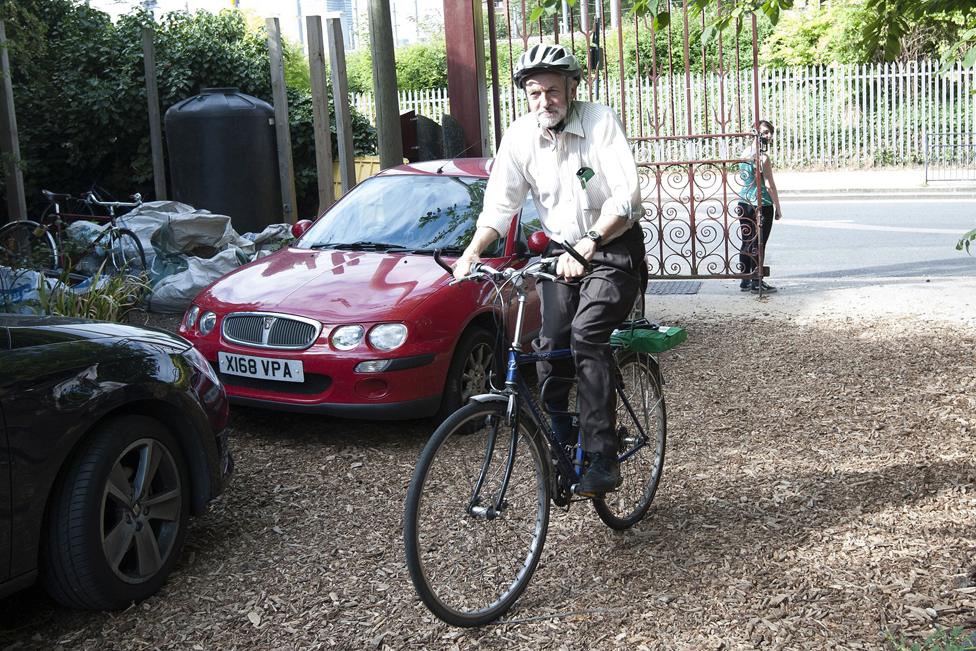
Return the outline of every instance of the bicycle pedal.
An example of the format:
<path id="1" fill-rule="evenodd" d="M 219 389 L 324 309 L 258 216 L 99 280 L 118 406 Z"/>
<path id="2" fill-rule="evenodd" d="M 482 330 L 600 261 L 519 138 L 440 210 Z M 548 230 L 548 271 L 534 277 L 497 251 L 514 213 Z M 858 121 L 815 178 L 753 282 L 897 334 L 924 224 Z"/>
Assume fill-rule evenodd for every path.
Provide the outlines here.
<path id="1" fill-rule="evenodd" d="M 570 486 L 570 491 L 572 495 L 582 499 L 570 500 L 575 502 L 584 501 L 598 496 L 597 494 L 593 494 L 583 493 L 579 492 L 579 484 L 577 483 Z"/>

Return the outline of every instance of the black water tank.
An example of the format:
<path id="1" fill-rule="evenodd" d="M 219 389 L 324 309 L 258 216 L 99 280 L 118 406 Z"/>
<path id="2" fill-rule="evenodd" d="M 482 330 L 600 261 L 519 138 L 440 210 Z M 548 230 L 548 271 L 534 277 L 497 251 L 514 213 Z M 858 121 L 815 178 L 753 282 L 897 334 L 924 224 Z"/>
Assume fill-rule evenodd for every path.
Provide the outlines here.
<path id="1" fill-rule="evenodd" d="M 267 102 L 239 92 L 237 88 L 206 88 L 198 95 L 175 104 L 165 112 L 165 125 L 173 199 L 213 212 L 230 216 L 234 227 L 239 233 L 260 231 L 269 224 L 283 221 L 278 171 L 273 109 Z"/>

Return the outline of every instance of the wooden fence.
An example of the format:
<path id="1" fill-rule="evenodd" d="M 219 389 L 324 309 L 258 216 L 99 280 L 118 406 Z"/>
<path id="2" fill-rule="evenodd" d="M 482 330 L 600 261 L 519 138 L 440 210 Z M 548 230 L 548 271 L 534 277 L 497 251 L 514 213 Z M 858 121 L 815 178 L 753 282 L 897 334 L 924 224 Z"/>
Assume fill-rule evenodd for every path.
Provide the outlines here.
<path id="1" fill-rule="evenodd" d="M 964 68 L 960 62 L 946 72 L 939 72 L 938 61 L 826 66 L 759 70 L 761 117 L 772 121 L 777 128 L 776 143 L 771 152 L 778 167 L 853 167 L 887 165 L 921 165 L 925 157 L 925 133 L 976 134 L 976 67 Z M 669 133 L 682 133 L 688 111 L 683 78 L 671 80 L 662 75 L 654 85 L 648 78 L 627 79 L 625 92 L 630 136 L 655 136 L 654 91 L 656 87 L 658 108 L 657 123 Z M 700 133 L 719 133 L 721 121 L 753 123 L 751 101 L 731 101 L 730 115 L 717 116 L 712 108 L 719 105 L 720 80 L 718 74 L 699 75 L 692 78 L 692 105 L 694 129 Z M 450 109 L 446 89 L 400 92 L 400 111 L 414 110 L 437 121 Z M 728 74 L 724 79 L 725 97 L 751 97 L 752 71 L 744 71 L 738 81 Z M 516 92 L 514 108 L 511 93 L 501 92 L 501 116 L 505 126 L 526 110 L 524 96 Z M 376 118 L 371 94 L 355 94 L 352 101 L 364 114 Z M 620 111 L 620 85 L 611 79 L 609 94 L 600 99 Z"/>

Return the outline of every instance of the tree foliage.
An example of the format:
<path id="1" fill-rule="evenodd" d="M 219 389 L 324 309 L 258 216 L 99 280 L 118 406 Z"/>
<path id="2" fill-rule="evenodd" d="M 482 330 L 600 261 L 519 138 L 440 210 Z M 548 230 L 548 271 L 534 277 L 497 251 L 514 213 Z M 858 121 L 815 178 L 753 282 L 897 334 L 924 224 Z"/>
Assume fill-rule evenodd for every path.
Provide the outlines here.
<path id="1" fill-rule="evenodd" d="M 901 53 L 905 39 L 915 27 L 925 25 L 941 18 L 944 22 L 947 15 L 957 14 L 966 29 L 976 27 L 976 4 L 971 0 L 864 0 L 864 7 L 869 17 L 861 34 L 861 45 L 873 56 L 887 60 L 893 60 Z M 967 48 L 965 41 L 960 41 L 953 44 L 956 49 Z M 973 43 L 969 42 L 968 47 L 972 47 Z"/>
<path id="2" fill-rule="evenodd" d="M 153 194 L 142 46 L 142 27 L 154 28 L 158 88 L 162 111 L 206 87 L 235 87 L 245 93 L 271 102 L 270 68 L 265 31 L 249 27 L 241 12 L 226 10 L 219 13 L 170 13 L 157 23 L 149 12 L 137 10 L 112 23 L 107 15 L 75 0 L 7 0 L 0 8 L 0 14 L 6 21 L 24 175 L 29 203 L 37 210 L 41 188 L 78 193 L 96 183 L 122 196 L 140 190 L 146 197 Z M 285 58 L 290 82 L 300 87 L 289 90 L 290 118 L 300 208 L 316 203 L 315 163 L 306 62 L 303 73 L 301 48 L 285 46 Z M 365 118 L 353 111 L 354 138 L 358 152 L 375 152 L 375 133 Z"/>
<path id="3" fill-rule="evenodd" d="M 870 61 L 870 54 L 861 46 L 860 35 L 868 18 L 860 5 L 838 3 L 819 8 L 815 8 L 785 15 L 774 30 L 762 42 L 760 59 L 764 65 L 775 67 L 825 65 L 833 62 L 846 63 L 864 63 Z"/>
<path id="4" fill-rule="evenodd" d="M 446 48 L 443 36 L 429 41 L 395 49 L 397 81 L 398 90 L 417 90 L 443 88 L 447 87 L 447 69 Z M 371 54 L 368 46 L 351 53 L 347 58 L 347 71 L 350 91 L 364 93 L 373 92 L 373 78 Z"/>
<path id="5" fill-rule="evenodd" d="M 976 3 L 972 0 L 854 0 L 847 2 L 837 1 L 827 8 L 828 12 L 835 7 L 841 11 L 834 17 L 846 19 L 842 40 L 835 40 L 836 33 L 822 16 L 813 16 L 821 25 L 791 25 L 796 41 L 789 43 L 781 39 L 781 52 L 771 58 L 781 60 L 818 58 L 817 51 L 833 49 L 841 61 L 861 62 L 895 60 L 906 51 L 910 55 L 932 55 L 934 50 L 942 54 L 944 61 L 963 59 L 969 66 L 976 62 Z M 718 11 L 718 0 L 691 0 L 689 4 L 696 13 L 705 12 L 710 17 L 702 34 L 703 41 L 712 39 L 717 31 L 726 30 L 751 13 L 764 14 L 772 25 L 776 25 L 785 11 L 793 8 L 794 0 L 725 0 Z M 633 0 L 630 9 L 631 14 L 649 17 L 658 28 L 670 23 L 671 0 Z M 556 15 L 563 0 L 535 0 L 530 20 Z M 805 12 L 801 20 L 807 20 L 811 13 Z M 574 7 L 578 0 L 567 0 Z"/>

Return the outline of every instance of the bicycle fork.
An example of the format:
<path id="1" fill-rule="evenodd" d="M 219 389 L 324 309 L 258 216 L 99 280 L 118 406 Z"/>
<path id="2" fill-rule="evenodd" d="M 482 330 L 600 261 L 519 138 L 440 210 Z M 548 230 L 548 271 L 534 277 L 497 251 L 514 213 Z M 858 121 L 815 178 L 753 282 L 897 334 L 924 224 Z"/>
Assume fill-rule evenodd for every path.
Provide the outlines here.
<path id="1" fill-rule="evenodd" d="M 500 419 L 494 416 L 489 416 L 489 434 L 485 449 L 485 453 L 479 477 L 469 501 L 467 512 L 474 517 L 492 520 L 500 516 L 507 506 L 505 496 L 514 466 L 518 437 L 518 415 L 511 422 L 511 441 L 501 479 L 501 483 L 495 496 L 488 505 L 483 504 L 484 499 L 481 494 L 484 488 L 492 467 L 499 435 L 499 428 L 502 424 Z"/>

